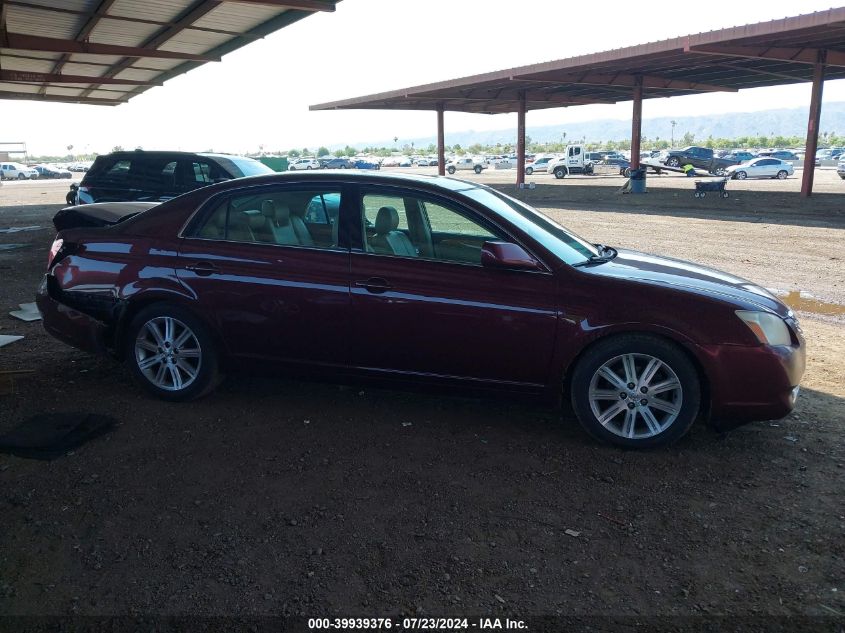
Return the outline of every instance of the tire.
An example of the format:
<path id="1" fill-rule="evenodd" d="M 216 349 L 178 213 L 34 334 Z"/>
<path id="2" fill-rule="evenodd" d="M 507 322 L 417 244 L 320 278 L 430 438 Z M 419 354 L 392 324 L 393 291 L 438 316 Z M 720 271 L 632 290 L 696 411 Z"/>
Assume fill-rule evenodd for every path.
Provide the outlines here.
<path id="1" fill-rule="evenodd" d="M 67 195 L 66 193 L 66 204 L 71 205 L 76 205 L 76 197 L 74 193 L 69 191 Z"/>
<path id="2" fill-rule="evenodd" d="M 125 358 L 134 379 L 151 394 L 168 401 L 188 401 L 201 397 L 211 391 L 219 383 L 219 362 L 217 349 L 206 325 L 187 310 L 167 303 L 158 303 L 143 309 L 134 317 L 128 329 L 125 344 Z"/>
<path id="3" fill-rule="evenodd" d="M 622 175 L 627 178 L 629 178 L 631 174 L 631 170 L 630 167 L 624 169 Z"/>
<path id="4" fill-rule="evenodd" d="M 747 178 L 747 173 L 743 171 L 737 171 L 734 177 L 739 180 L 743 180 Z"/>
<path id="5" fill-rule="evenodd" d="M 695 192 L 693 193 L 695 194 L 693 194 L 695 198 L 699 198 L 700 197 L 700 193 L 697 191 Z"/>
<path id="6" fill-rule="evenodd" d="M 449 167 L 448 169 L 447 167 L 447 172 L 451 175 L 453 175 L 455 172 L 456 171 L 454 167 Z"/>
<path id="7" fill-rule="evenodd" d="M 721 194 L 721 197 L 724 198 L 728 198 L 729 196 L 729 192 L 725 191 L 724 190 Z"/>
<path id="8" fill-rule="evenodd" d="M 565 178 L 567 174 L 567 170 L 563 167 L 556 167 L 553 173 L 556 179 L 561 179 Z"/>
<path id="9" fill-rule="evenodd" d="M 727 172 L 725 168 L 717 168 L 713 173 L 718 176 L 725 176 Z"/>
<path id="10" fill-rule="evenodd" d="M 18 181 L 19 180 L 24 180 L 27 178 L 25 174 L 21 173 L 17 176 Z"/>
<path id="11" fill-rule="evenodd" d="M 483 168 L 479 165 L 476 165 L 474 168 L 474 172 L 477 174 L 481 174 Z"/>
<path id="12" fill-rule="evenodd" d="M 311 170 L 314 168 L 310 165 L 308 165 L 307 167 L 306 165 L 306 170 Z"/>
<path id="13" fill-rule="evenodd" d="M 531 166 L 525 168 L 525 174 L 528 175 L 532 175 L 534 170 L 533 169 Z"/>
<path id="14" fill-rule="evenodd" d="M 571 399 L 573 408 L 580 423 L 590 435 L 602 441 L 626 448 L 649 448 L 668 445 L 678 440 L 689 430 L 699 413 L 701 387 L 697 371 L 682 349 L 667 340 L 643 334 L 625 334 L 603 340 L 587 350 L 574 369 L 571 382 Z M 649 395 L 649 389 L 658 386 L 663 390 Z M 657 398 L 657 393 L 669 395 Z"/>
<path id="15" fill-rule="evenodd" d="M 701 193 L 700 191 L 700 196 L 701 198 L 705 198 L 706 196 L 706 192 L 702 191 Z"/>
<path id="16" fill-rule="evenodd" d="M 780 180 L 786 179 L 788 176 L 788 172 L 785 170 L 781 170 L 777 173 L 776 178 Z"/>
<path id="17" fill-rule="evenodd" d="M 668 158 L 666 162 L 666 165 L 670 167 L 676 168 L 680 166 L 680 161 L 678 157 L 672 157 Z"/>

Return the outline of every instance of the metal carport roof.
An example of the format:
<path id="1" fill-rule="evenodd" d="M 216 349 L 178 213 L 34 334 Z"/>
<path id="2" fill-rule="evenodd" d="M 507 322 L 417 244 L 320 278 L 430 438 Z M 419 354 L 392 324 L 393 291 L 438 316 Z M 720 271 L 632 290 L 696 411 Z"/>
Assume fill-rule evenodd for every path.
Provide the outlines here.
<path id="1" fill-rule="evenodd" d="M 643 98 L 667 97 L 716 91 L 730 91 L 811 81 L 815 64 L 823 54 L 827 79 L 845 78 L 845 7 L 821 12 L 686 36 L 592 54 L 541 63 L 382 93 L 313 105 L 310 110 L 363 109 L 445 110 L 478 113 L 501 113 L 518 111 L 522 97 L 528 110 L 631 100 L 633 87 L 641 81 Z"/>
<path id="2" fill-rule="evenodd" d="M 333 11 L 340 0 L 0 0 L 0 99 L 20 99 L 108 105 L 123 103 L 154 86 L 208 62 L 220 60 L 221 56 L 268 35 L 316 12 Z"/>

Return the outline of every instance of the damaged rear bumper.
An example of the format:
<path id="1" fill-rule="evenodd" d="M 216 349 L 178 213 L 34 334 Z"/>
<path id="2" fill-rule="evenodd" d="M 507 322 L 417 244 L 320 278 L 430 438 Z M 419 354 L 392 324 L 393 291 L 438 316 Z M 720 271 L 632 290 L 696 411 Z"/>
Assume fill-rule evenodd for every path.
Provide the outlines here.
<path id="1" fill-rule="evenodd" d="M 36 298 L 36 303 L 42 318 L 43 326 L 48 333 L 59 340 L 72 346 L 92 353 L 103 354 L 108 352 L 108 342 L 110 338 L 110 327 L 105 323 L 93 317 L 67 305 L 55 298 L 55 292 L 52 287 L 56 280 L 48 273 L 44 275 L 38 287 Z"/>

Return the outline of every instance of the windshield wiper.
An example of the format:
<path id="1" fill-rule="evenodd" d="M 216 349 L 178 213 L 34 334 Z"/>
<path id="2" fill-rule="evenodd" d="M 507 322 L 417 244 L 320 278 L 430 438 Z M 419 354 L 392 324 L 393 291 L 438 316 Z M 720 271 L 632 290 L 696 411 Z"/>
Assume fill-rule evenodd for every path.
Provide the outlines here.
<path id="1" fill-rule="evenodd" d="M 574 267 L 578 267 L 590 265 L 595 265 L 608 262 L 618 255 L 617 249 L 599 244 L 594 245 L 598 248 L 600 254 L 590 256 L 587 260 L 573 264 Z"/>

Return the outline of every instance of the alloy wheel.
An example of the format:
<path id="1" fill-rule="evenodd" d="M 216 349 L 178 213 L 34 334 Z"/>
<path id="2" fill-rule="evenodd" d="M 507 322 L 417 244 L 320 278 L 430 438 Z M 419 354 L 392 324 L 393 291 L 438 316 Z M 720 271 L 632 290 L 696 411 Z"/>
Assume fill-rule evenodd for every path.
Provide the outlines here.
<path id="1" fill-rule="evenodd" d="M 188 326 L 178 319 L 168 316 L 161 316 L 149 320 L 140 328 L 134 345 L 135 361 L 140 372 L 151 384 L 160 389 L 173 392 L 184 390 L 196 380 L 202 365 L 202 351 L 198 338 Z"/>
<path id="2" fill-rule="evenodd" d="M 598 368 L 593 375 L 589 387 L 588 396 L 590 407 L 596 419 L 607 431 L 625 439 L 644 439 L 656 436 L 668 429 L 677 419 L 683 404 L 683 389 L 680 380 L 674 370 L 665 362 L 651 355 L 639 353 L 630 353 L 613 357 Z"/>

